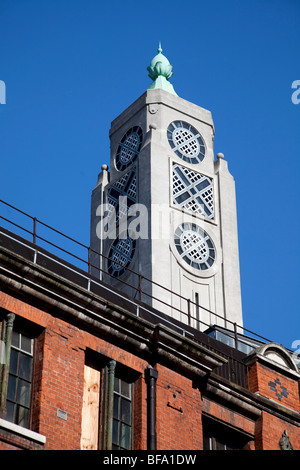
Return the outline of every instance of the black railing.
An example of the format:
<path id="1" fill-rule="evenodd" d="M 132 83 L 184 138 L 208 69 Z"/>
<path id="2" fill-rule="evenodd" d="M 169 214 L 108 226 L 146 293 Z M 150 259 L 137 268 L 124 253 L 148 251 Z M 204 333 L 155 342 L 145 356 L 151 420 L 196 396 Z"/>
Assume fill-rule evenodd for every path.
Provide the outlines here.
<path id="1" fill-rule="evenodd" d="M 189 327 L 189 331 L 195 341 L 201 342 L 196 333 L 197 330 L 210 328 L 211 326 L 193 315 L 192 310 L 193 306 L 214 316 L 229 325 L 234 339 L 235 346 L 237 349 L 241 332 L 246 332 L 259 342 L 269 342 L 271 341 L 249 330 L 242 326 L 228 320 L 209 309 L 157 283 L 137 272 L 127 268 L 126 270 L 136 276 L 137 283 L 128 283 L 123 279 L 117 278 L 119 282 L 131 288 L 135 291 L 135 295 L 131 296 L 131 302 L 136 305 L 136 313 L 138 314 L 140 308 L 147 309 L 145 305 L 154 301 L 158 304 L 170 308 L 185 318 L 187 322 L 180 322 L 176 321 L 169 316 L 167 322 L 175 327 L 185 333 L 185 324 Z M 88 283 L 93 282 L 97 282 L 92 274 L 92 270 L 96 270 L 99 274 L 98 278 L 103 275 L 112 277 L 107 270 L 93 264 L 92 259 L 94 255 L 100 257 L 104 260 L 108 260 L 108 257 L 96 251 L 89 246 L 80 242 L 21 210 L 0 199 L 0 203 L 14 213 L 25 217 L 30 223 L 31 227 L 27 228 L 19 223 L 1 215 L 0 218 L 5 222 L 20 230 L 29 237 L 37 256 L 39 243 L 42 242 L 59 251 L 60 254 L 59 259 L 62 255 L 72 258 L 72 265 L 76 262 L 83 266 L 83 271 L 86 272 L 86 279 Z M 247 388 L 247 379 L 248 369 L 244 363 L 224 353 L 227 363 L 216 371 L 219 375 L 236 383 Z M 158 296 L 152 296 L 146 287 L 146 283 L 151 286 L 155 286 L 172 295 L 180 299 L 180 302 L 186 305 L 186 310 L 181 309 L 170 304 Z M 63 237 L 64 241 L 72 242 L 79 249 L 84 251 L 84 255 L 80 256 L 72 251 L 61 246 L 57 242 L 51 241 L 40 234 L 40 228 L 46 229 L 56 236 Z M 213 347 L 205 342 L 205 346 L 220 354 L 220 350 Z M 163 320 L 166 321 L 166 315 Z M 153 289 L 149 289 L 151 293 Z"/>

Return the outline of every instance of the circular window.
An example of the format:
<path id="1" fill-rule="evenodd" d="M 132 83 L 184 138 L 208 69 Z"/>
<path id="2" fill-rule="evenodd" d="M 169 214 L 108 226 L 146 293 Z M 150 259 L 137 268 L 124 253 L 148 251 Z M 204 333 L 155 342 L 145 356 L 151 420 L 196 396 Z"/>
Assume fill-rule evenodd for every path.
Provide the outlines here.
<path id="1" fill-rule="evenodd" d="M 143 134 L 141 128 L 136 126 L 128 130 L 122 139 L 119 145 L 116 156 L 116 166 L 119 171 L 123 170 L 131 164 L 137 157 L 141 147 L 142 143 Z"/>
<path id="2" fill-rule="evenodd" d="M 129 265 L 132 260 L 134 254 L 136 242 L 128 236 L 126 239 L 118 239 L 113 242 L 110 249 L 108 257 L 108 272 L 113 276 L 118 277 L 122 275 L 125 271 Z"/>
<path id="3" fill-rule="evenodd" d="M 201 136 L 197 130 L 193 127 L 187 123 L 182 121 L 173 121 L 169 126 L 167 132 L 167 137 L 170 145 L 173 150 L 180 158 L 189 163 L 195 164 L 196 163 L 201 163 L 205 155 L 205 147 L 204 142 Z"/>
<path id="4" fill-rule="evenodd" d="M 207 270 L 213 265 L 216 255 L 215 247 L 210 237 L 205 231 L 195 224 L 191 223 L 183 223 L 175 231 L 174 241 L 178 252 L 182 259 L 192 267 L 199 270 Z"/>

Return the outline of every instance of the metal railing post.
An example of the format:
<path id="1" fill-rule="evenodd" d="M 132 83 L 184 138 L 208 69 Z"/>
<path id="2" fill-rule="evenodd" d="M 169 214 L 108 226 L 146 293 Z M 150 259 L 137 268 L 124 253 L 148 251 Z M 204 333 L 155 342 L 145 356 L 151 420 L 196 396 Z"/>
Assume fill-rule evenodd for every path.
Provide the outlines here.
<path id="1" fill-rule="evenodd" d="M 189 299 L 187 299 L 188 315 L 188 325 L 191 326 L 191 300 Z"/>
<path id="2" fill-rule="evenodd" d="M 33 243 L 36 244 L 36 238 L 37 232 L 36 234 L 37 224 L 37 219 L 35 216 L 33 219 Z"/>
<path id="3" fill-rule="evenodd" d="M 235 348 L 238 349 L 238 338 L 237 329 L 237 325 L 235 321 L 234 325 L 234 329 L 235 343 Z"/>
<path id="4" fill-rule="evenodd" d="M 140 273 L 139 276 L 139 288 L 138 286 L 139 292 L 139 301 L 142 301 L 142 281 L 143 277 Z"/>
<path id="5" fill-rule="evenodd" d="M 88 272 L 90 276 L 91 274 L 91 249 L 92 248 L 88 247 Z"/>

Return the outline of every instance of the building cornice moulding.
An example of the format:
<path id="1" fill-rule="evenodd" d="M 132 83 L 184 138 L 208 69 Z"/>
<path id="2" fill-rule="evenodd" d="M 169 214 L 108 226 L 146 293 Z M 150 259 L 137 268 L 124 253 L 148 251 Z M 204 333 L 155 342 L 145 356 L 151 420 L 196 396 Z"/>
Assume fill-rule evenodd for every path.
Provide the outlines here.
<path id="1" fill-rule="evenodd" d="M 95 294 L 64 279 L 39 266 L 26 260 L 20 256 L 0 248 L 0 280 L 8 291 L 18 295 L 23 299 L 30 299 L 39 305 L 39 309 L 45 308 L 48 313 L 58 315 L 58 311 L 67 316 L 68 320 L 73 319 L 76 323 L 80 323 L 84 328 L 96 330 L 106 337 L 117 339 L 119 344 L 139 352 L 143 356 L 151 363 L 155 359 L 167 360 L 191 375 L 203 376 L 215 368 L 225 363 L 226 359 L 211 351 L 204 346 L 180 334 L 175 332 L 161 324 L 153 324 L 111 303 Z"/>

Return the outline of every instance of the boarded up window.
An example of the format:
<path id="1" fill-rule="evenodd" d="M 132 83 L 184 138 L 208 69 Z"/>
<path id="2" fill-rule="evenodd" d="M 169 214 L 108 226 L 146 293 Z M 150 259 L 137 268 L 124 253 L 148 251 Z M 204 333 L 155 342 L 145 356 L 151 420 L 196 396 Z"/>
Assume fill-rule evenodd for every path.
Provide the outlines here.
<path id="1" fill-rule="evenodd" d="M 84 389 L 83 396 L 82 419 L 81 449 L 82 450 L 98 450 L 99 432 L 99 414 L 100 392 L 100 371 L 93 368 L 85 364 L 84 369 Z"/>

